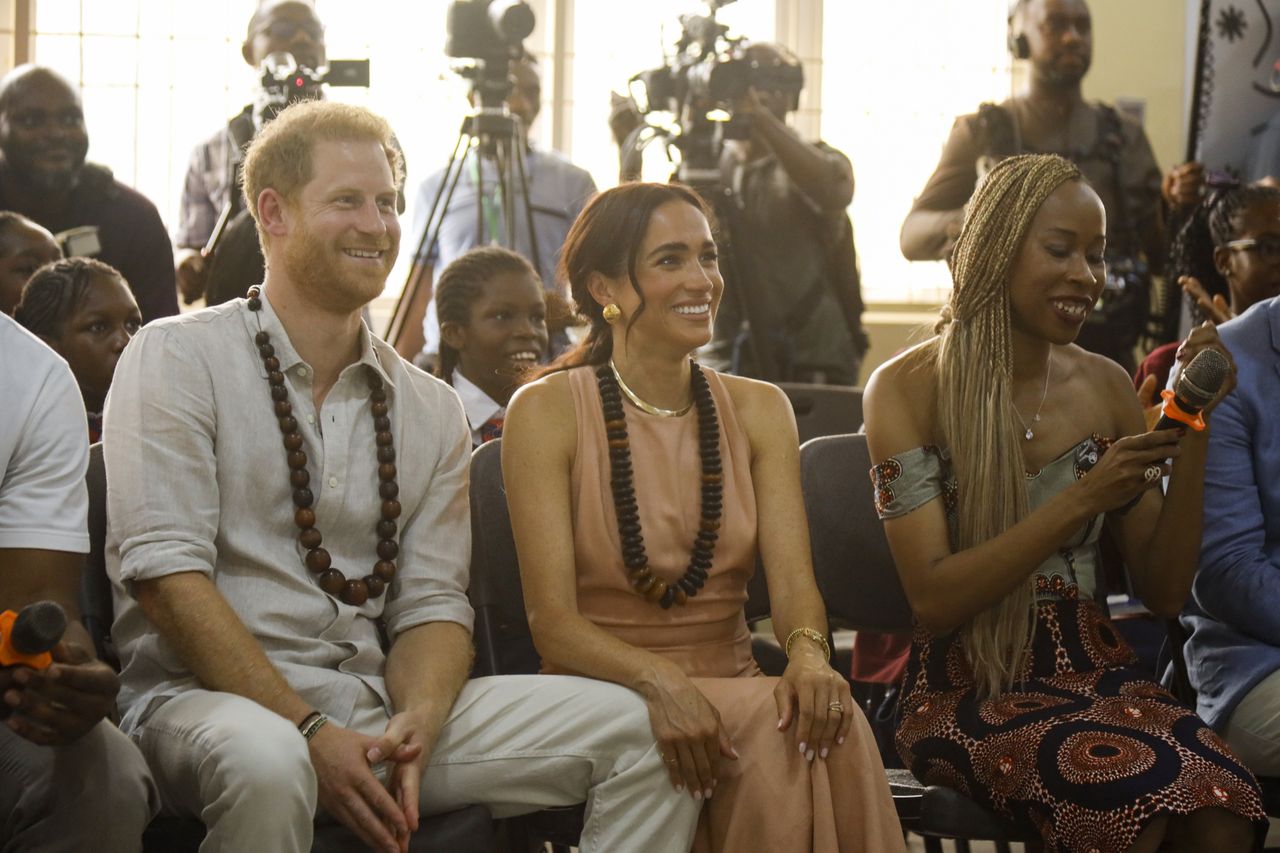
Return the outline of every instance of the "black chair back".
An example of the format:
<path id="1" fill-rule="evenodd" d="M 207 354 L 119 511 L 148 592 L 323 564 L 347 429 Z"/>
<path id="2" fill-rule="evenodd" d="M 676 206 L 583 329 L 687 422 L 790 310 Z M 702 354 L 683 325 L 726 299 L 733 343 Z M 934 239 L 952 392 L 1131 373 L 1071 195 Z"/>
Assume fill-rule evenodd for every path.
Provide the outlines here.
<path id="1" fill-rule="evenodd" d="M 111 584 L 105 567 L 106 513 L 106 476 L 102 443 L 91 444 L 86 481 L 88 496 L 88 528 L 90 547 L 80 585 L 80 604 L 83 623 L 94 643 L 98 657 L 119 670 L 119 660 L 110 635 L 113 618 L 113 602 Z"/>
<path id="2" fill-rule="evenodd" d="M 472 549 L 469 597 L 476 614 L 475 638 L 477 646 L 475 675 L 520 674 L 537 673 L 540 668 L 540 658 L 533 643 L 524 607 L 523 591 L 501 469 L 501 438 L 483 444 L 472 453 L 470 488 Z"/>
<path id="3" fill-rule="evenodd" d="M 873 490 L 869 475 L 871 464 L 865 435 L 852 434 L 815 438 L 801 446 L 801 477 L 817 583 L 833 627 L 893 633 L 911 632 L 912 614 L 896 570 L 882 525 L 875 511 Z"/>
<path id="4" fill-rule="evenodd" d="M 787 396 L 795 413 L 799 435 L 799 440 L 802 444 L 816 437 L 856 433 L 863 424 L 862 399 L 862 388 L 785 382 L 778 384 Z"/>

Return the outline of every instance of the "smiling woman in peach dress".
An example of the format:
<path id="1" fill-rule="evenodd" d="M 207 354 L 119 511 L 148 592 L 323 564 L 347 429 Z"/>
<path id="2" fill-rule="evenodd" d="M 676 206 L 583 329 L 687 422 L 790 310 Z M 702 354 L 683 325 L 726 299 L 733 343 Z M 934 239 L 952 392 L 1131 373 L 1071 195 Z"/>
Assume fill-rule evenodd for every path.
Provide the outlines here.
<path id="1" fill-rule="evenodd" d="M 795 422 L 784 394 L 775 386 L 702 369 L 691 356 L 708 341 L 723 289 L 709 218 L 699 196 L 678 185 L 634 183 L 599 194 L 579 216 L 562 251 L 561 272 L 591 328 L 586 339 L 513 397 L 508 413 L 502 459 L 531 629 L 546 671 L 606 679 L 634 688 L 647 700 L 653 730 L 675 786 L 704 803 L 695 850 L 769 853 L 903 850 L 903 840 L 873 737 L 842 676 L 830 667 L 825 611 L 814 581 L 800 483 Z M 790 659 L 782 678 L 764 678 L 755 665 L 743 609 L 758 551 L 763 558 L 775 630 Z"/>

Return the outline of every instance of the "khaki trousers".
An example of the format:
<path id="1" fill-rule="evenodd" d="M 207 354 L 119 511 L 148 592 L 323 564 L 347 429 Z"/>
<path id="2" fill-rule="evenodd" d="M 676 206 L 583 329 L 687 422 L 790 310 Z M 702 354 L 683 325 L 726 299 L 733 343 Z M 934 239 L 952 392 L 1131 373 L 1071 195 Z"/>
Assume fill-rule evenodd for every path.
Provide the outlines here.
<path id="1" fill-rule="evenodd" d="M 141 849 L 141 834 L 159 807 L 159 799 L 145 761 L 133 743 L 110 722 L 104 720 L 76 741 L 61 747 L 36 746 L 0 723 L 0 852 L 37 851 L 44 853 L 81 853 L 92 850 L 107 853 L 135 853 Z"/>
<path id="2" fill-rule="evenodd" d="M 425 769 L 420 806 L 426 816 L 471 804 L 485 804 L 499 818 L 554 806 L 588 802 L 580 849 L 584 851 L 686 853 L 691 845 L 700 804 L 673 790 L 654 741 L 644 702 L 633 691 L 605 682 L 565 676 L 502 676 L 469 680 L 454 705 Z M 235 694 L 194 690 L 164 702 L 133 734 L 150 764 L 167 812 L 199 817 L 209 829 L 200 853 L 258 850 L 304 853 L 310 849 L 316 806 L 316 782 L 306 743 L 292 723 Z M 351 727 L 371 736 L 383 733 L 388 719 L 382 705 L 371 692 L 355 714 Z"/>
<path id="3" fill-rule="evenodd" d="M 1234 710 L 1223 732 L 1223 737 L 1236 755 L 1256 776 L 1280 776 L 1280 669 L 1256 684 Z"/>

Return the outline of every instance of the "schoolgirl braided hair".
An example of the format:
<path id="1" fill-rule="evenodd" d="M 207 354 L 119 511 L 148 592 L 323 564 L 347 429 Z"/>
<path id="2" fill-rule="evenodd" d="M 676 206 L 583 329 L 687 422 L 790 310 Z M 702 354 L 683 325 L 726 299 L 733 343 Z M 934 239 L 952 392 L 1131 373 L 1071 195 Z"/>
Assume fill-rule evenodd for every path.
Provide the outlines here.
<path id="1" fill-rule="evenodd" d="M 469 325 L 471 308 L 483 294 L 485 283 L 494 277 L 505 274 L 526 274 L 540 282 L 537 272 L 523 256 L 501 247 L 489 246 L 472 249 L 454 260 L 442 272 L 437 283 L 435 295 L 438 322 L 442 328 L 447 321 L 464 326 Z M 459 352 L 444 341 L 442 336 L 439 345 L 439 378 L 450 384 L 460 358 Z"/>
<path id="2" fill-rule="evenodd" d="M 24 287 L 20 300 L 14 312 L 14 319 L 31 333 L 44 338 L 56 338 L 61 335 L 63 324 L 82 303 L 96 276 L 107 276 L 124 281 L 121 275 L 114 267 L 92 258 L 77 257 L 55 261 L 38 269 Z"/>

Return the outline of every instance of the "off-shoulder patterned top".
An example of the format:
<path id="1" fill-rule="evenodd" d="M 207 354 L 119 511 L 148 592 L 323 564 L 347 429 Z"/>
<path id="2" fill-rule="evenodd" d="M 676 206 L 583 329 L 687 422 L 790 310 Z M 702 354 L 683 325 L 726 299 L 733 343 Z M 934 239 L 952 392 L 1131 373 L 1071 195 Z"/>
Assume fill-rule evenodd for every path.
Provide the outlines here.
<path id="1" fill-rule="evenodd" d="M 948 521 L 951 544 L 955 548 L 957 489 L 949 452 L 931 444 L 900 453 L 873 467 L 870 474 L 875 492 L 875 505 L 881 520 L 903 516 L 938 498 L 942 499 Z M 1040 565 L 1035 574 L 1037 599 L 1092 598 L 1096 593 L 1100 559 L 1098 542 L 1105 515 L 1097 515 L 1077 531 L 1051 556 Z M 1074 445 L 1034 474 L 1027 474 L 1028 501 L 1033 510 L 1089 471 L 1113 442 L 1095 434 Z"/>

